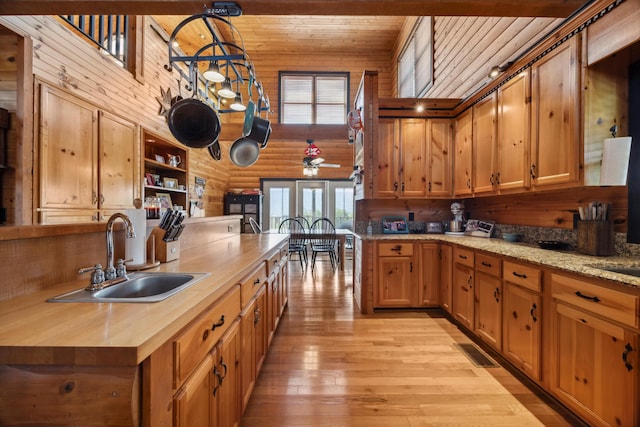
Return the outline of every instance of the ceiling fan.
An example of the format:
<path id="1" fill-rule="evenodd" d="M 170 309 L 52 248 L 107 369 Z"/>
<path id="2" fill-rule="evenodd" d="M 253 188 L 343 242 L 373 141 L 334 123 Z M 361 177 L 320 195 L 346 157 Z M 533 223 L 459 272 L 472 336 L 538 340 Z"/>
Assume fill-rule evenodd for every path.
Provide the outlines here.
<path id="1" fill-rule="evenodd" d="M 328 167 L 329 168 L 338 168 L 341 166 L 338 164 L 328 163 L 324 163 L 325 160 L 319 156 L 321 152 L 319 148 L 315 145 L 313 140 L 309 139 L 307 141 L 308 146 L 305 150 L 305 156 L 303 159 L 303 167 L 308 168 Z"/>

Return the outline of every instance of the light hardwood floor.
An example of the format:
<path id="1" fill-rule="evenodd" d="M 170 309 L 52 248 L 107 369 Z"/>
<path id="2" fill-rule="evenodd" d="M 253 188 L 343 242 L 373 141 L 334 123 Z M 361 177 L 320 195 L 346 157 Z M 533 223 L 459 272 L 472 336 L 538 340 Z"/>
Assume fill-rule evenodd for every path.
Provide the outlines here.
<path id="1" fill-rule="evenodd" d="M 477 368 L 453 344 L 472 341 L 438 312 L 387 312 L 366 316 L 359 314 L 352 298 L 351 264 L 348 260 L 345 271 L 333 273 L 328 262 L 319 262 L 315 272 L 302 271 L 296 260 L 289 263 L 291 281 L 288 305 L 269 352 L 242 420 L 242 427 L 332 426 L 376 427 L 433 426 L 570 426 L 576 423 L 566 420 L 502 367 Z"/>

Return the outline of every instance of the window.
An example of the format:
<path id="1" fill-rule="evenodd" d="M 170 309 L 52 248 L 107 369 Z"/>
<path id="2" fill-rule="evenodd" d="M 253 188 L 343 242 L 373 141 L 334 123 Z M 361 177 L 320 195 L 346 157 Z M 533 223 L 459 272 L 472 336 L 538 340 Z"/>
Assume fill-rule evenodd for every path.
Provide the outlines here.
<path id="1" fill-rule="evenodd" d="M 347 108 L 348 108 L 349 78 L 348 73 L 316 73 L 280 72 L 280 122 L 288 124 L 346 124 Z"/>
<path id="2" fill-rule="evenodd" d="M 310 222 L 322 217 L 327 217 L 334 223 L 337 228 L 345 228 L 340 225 L 346 225 L 353 226 L 354 205 L 353 194 L 353 183 L 348 180 L 261 180 L 261 186 L 265 195 L 263 203 L 263 229 L 277 229 L 282 220 L 289 217 L 303 216 Z"/>
<path id="3" fill-rule="evenodd" d="M 432 85 L 433 81 L 433 32 L 432 17 L 422 17 L 417 23 L 413 32 L 407 41 L 401 54 L 398 60 L 398 97 L 423 97 Z"/>

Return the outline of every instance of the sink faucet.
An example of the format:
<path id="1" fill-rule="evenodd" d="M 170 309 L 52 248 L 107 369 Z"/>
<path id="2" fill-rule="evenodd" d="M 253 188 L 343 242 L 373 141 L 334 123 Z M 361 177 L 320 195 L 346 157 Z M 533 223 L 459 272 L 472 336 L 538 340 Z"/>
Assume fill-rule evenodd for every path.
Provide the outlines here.
<path id="1" fill-rule="evenodd" d="M 129 217 L 122 213 L 114 213 L 109 219 L 107 223 L 106 233 L 107 253 L 107 267 L 105 271 L 105 279 L 110 280 L 115 279 L 117 275 L 114 265 L 114 253 L 113 230 L 113 224 L 118 219 L 122 219 L 126 226 L 126 231 L 125 238 L 132 238 L 136 236 L 133 225 Z"/>

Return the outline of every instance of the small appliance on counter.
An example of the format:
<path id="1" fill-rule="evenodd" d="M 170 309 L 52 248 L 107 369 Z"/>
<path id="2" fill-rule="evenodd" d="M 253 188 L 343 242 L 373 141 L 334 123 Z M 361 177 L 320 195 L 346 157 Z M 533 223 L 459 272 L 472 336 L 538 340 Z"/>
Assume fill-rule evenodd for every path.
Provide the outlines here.
<path id="1" fill-rule="evenodd" d="M 425 223 L 424 232 L 424 233 L 429 234 L 441 234 L 444 232 L 443 227 L 443 223 L 439 221 L 429 221 Z"/>
<path id="2" fill-rule="evenodd" d="M 475 220 L 469 219 L 466 224 L 466 226 L 464 234 L 468 236 L 483 237 L 491 238 L 492 233 L 494 228 L 494 224 L 492 223 L 479 220 Z"/>
<path id="3" fill-rule="evenodd" d="M 453 220 L 449 222 L 449 230 L 445 232 L 446 235 L 450 235 L 463 236 L 465 230 L 464 217 L 464 213 L 463 204 L 458 202 L 454 202 L 451 206 L 451 211 L 454 216 Z"/>

